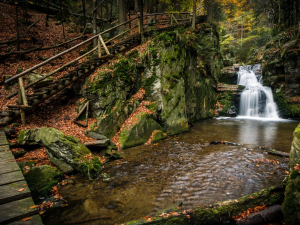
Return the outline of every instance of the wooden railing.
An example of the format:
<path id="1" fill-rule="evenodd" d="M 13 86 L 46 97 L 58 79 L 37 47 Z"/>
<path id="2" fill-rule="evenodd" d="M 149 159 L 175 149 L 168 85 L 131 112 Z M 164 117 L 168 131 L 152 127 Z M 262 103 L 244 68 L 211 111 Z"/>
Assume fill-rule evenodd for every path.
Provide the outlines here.
<path id="1" fill-rule="evenodd" d="M 159 13 L 149 14 L 143 15 L 143 20 L 141 20 L 140 16 L 135 17 L 125 22 L 104 31 L 64 51 L 14 76 L 6 80 L 4 84 L 8 84 L 18 79 L 18 92 L 13 93 L 7 96 L 6 99 L 9 99 L 17 95 L 18 95 L 18 105 L 8 106 L 9 108 L 14 109 L 21 109 L 21 117 L 23 125 L 25 126 L 25 110 L 31 108 L 31 106 L 28 106 L 26 95 L 26 90 L 33 86 L 39 82 L 49 77 L 62 70 L 83 58 L 93 53 L 97 50 L 97 54 L 96 57 L 103 58 L 103 54 L 110 56 L 111 54 L 107 45 L 109 43 L 112 41 L 116 41 L 116 39 L 123 38 L 127 35 L 129 36 L 133 35 L 134 29 L 139 28 L 135 34 L 139 34 L 143 35 L 143 31 L 145 27 L 150 28 L 159 24 L 168 24 L 168 22 L 171 26 L 175 23 L 178 24 L 185 21 L 191 21 L 192 17 L 191 13 L 187 12 L 181 12 L 177 13 Z M 23 77 L 33 71 L 74 50 L 86 44 L 93 42 L 94 39 L 97 39 L 98 45 L 83 55 L 75 59 L 56 69 L 39 79 L 34 82 L 24 86 Z M 106 41 L 103 40 L 103 35 L 115 29 L 117 29 L 122 26 L 129 27 L 125 31 Z M 148 23 L 143 23 L 142 27 L 140 21 L 145 21 L 144 18 L 150 18 L 151 16 L 154 22 Z M 173 15 L 178 15 L 178 18 L 177 18 Z"/>

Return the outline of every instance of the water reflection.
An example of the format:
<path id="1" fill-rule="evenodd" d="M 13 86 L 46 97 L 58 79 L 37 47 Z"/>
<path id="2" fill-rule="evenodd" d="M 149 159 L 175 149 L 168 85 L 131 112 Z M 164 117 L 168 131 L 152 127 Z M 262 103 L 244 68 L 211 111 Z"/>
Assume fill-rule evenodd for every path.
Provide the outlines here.
<path id="1" fill-rule="evenodd" d="M 239 126 L 238 138 L 238 142 L 247 144 L 260 143 L 267 143 L 268 146 L 273 146 L 275 141 L 274 139 L 277 135 L 277 131 L 278 127 L 276 123 L 272 122 L 253 121 L 251 122 L 241 122 L 244 124 L 241 126 Z"/>
<path id="2" fill-rule="evenodd" d="M 82 224 L 118 224 L 137 219 L 171 206 L 179 200 L 183 200 L 183 207 L 188 208 L 237 198 L 280 183 L 284 176 L 287 168 L 287 161 L 283 158 L 265 154 L 262 150 L 253 147 L 268 145 L 277 149 L 289 151 L 292 139 L 292 133 L 298 123 L 297 121 L 273 122 L 254 121 L 235 119 L 214 119 L 197 123 L 187 133 L 161 141 L 158 145 L 146 146 L 140 146 L 124 150 L 125 159 L 105 165 L 103 172 L 109 174 L 112 178 L 111 183 L 104 183 L 100 178 L 88 183 L 85 178 L 78 175 L 74 185 L 62 187 L 61 193 L 68 201 L 69 206 L 65 208 L 54 209 L 46 214 L 43 220 L 44 224 L 59 224 L 86 221 Z M 212 145 L 207 145 L 208 141 L 227 140 L 233 142 L 248 143 L 244 146 Z M 258 163 L 258 159 L 276 160 L 273 163 Z"/>

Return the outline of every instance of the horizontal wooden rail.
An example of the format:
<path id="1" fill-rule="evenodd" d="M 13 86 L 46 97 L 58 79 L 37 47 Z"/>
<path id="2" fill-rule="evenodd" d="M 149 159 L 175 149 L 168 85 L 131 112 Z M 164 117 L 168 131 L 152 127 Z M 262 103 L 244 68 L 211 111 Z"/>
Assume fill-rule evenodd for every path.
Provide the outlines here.
<path id="1" fill-rule="evenodd" d="M 33 86 L 39 82 L 49 77 L 59 71 L 70 65 L 79 60 L 90 54 L 98 48 L 99 47 L 95 47 L 95 48 L 81 56 L 60 67 L 58 68 L 46 75 L 32 83 L 31 83 L 24 87 L 26 89 L 27 89 Z M 19 92 L 14 92 L 16 93 L 13 93 L 7 96 L 6 99 L 9 99 L 17 95 L 18 93 Z"/>
<path id="2" fill-rule="evenodd" d="M 62 56 L 75 49 L 95 39 L 96 38 L 98 38 L 98 35 L 96 35 L 92 37 L 70 48 L 48 59 L 39 64 L 32 67 L 10 78 L 5 81 L 5 84 L 7 84 L 15 80 L 20 77 L 24 76 L 29 73 L 38 68 L 56 59 L 61 56 Z M 106 33 L 123 25 L 125 25 L 136 19 L 140 18 L 140 16 L 138 16 L 116 26 L 106 30 L 100 33 L 99 35 L 102 35 Z M 158 15 L 162 15 L 173 14 L 173 13 L 167 13 L 169 12 L 165 13 L 161 13 L 147 14 L 142 16 L 145 17 L 146 17 Z M 180 13 L 175 13 L 176 14 L 191 14 L 187 12 L 178 12 Z"/>

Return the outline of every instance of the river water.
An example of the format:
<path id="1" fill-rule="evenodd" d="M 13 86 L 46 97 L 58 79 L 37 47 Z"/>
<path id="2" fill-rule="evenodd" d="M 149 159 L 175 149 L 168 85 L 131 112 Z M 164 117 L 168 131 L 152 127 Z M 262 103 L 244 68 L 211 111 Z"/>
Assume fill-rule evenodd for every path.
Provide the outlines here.
<path id="1" fill-rule="evenodd" d="M 183 207 L 189 209 L 195 206 L 207 205 L 231 199 L 236 199 L 240 197 L 280 183 L 286 174 L 288 161 L 284 158 L 266 154 L 259 146 L 269 146 L 279 150 L 289 152 L 293 136 L 293 131 L 299 122 L 287 120 L 272 121 L 264 120 L 251 120 L 222 118 L 202 121 L 197 123 L 186 133 L 171 137 L 154 145 L 148 146 L 140 146 L 123 150 L 124 159 L 105 165 L 103 172 L 111 176 L 111 182 L 107 183 L 103 182 L 101 177 L 90 182 L 83 177 L 77 174 L 74 185 L 68 185 L 61 188 L 61 194 L 69 202 L 67 207 L 49 210 L 43 218 L 44 224 L 70 224 L 74 223 L 87 224 L 118 224 L 141 218 L 159 210 L 169 207 L 180 200 L 183 200 Z M 217 145 L 209 145 L 210 142 L 224 140 L 237 143 L 243 143 L 243 146 L 234 146 L 221 144 Z"/>

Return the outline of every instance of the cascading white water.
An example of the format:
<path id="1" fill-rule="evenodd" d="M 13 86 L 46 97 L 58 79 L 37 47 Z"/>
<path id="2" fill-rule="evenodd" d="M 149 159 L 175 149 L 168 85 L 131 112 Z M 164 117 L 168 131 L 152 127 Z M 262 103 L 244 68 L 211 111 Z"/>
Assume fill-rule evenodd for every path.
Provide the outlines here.
<path id="1" fill-rule="evenodd" d="M 277 106 L 274 101 L 272 91 L 270 87 L 262 86 L 261 65 L 255 65 L 253 66 L 240 66 L 238 74 L 238 85 L 242 85 L 246 87 L 245 88 L 241 95 L 240 104 L 240 109 L 239 114 L 240 116 L 255 117 L 260 117 L 276 119 L 279 118 L 277 112 Z"/>

